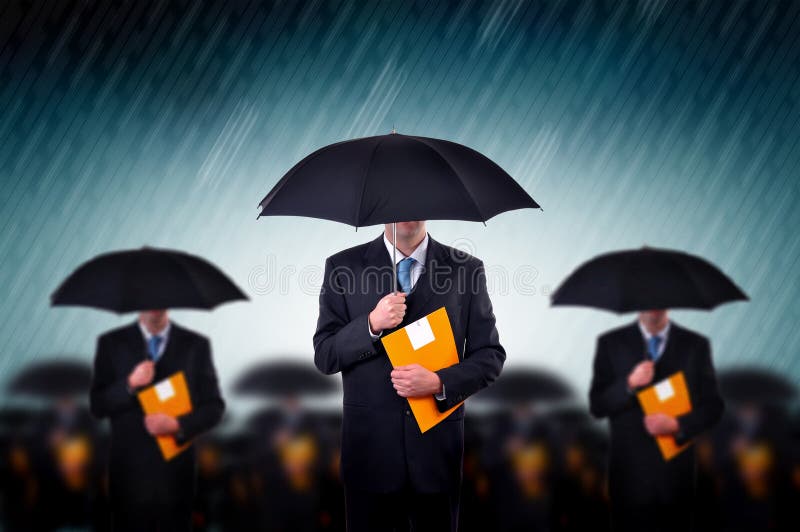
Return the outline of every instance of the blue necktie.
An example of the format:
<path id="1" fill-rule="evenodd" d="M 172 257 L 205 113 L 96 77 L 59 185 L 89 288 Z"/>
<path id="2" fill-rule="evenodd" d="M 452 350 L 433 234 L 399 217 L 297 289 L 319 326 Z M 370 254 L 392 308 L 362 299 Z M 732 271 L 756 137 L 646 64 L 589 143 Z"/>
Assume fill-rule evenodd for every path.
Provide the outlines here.
<path id="1" fill-rule="evenodd" d="M 397 266 L 397 271 L 398 281 L 402 292 L 408 294 L 411 290 L 411 268 L 415 260 L 415 259 L 408 257 L 400 261 Z"/>
<path id="2" fill-rule="evenodd" d="M 648 341 L 648 349 L 651 359 L 655 362 L 659 357 L 659 348 L 663 339 L 659 336 L 651 336 Z"/>
<path id="3" fill-rule="evenodd" d="M 157 361 L 159 357 L 159 349 L 164 339 L 160 336 L 154 335 L 149 338 L 148 343 L 149 353 L 153 361 Z"/>

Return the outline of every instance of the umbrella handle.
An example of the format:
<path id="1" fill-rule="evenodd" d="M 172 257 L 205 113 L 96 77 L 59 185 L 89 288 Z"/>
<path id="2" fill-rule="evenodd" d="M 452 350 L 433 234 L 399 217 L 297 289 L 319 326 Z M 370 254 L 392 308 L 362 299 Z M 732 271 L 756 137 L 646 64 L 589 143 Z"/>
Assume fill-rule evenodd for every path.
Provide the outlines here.
<path id="1" fill-rule="evenodd" d="M 397 294 L 397 273 L 396 250 L 396 222 L 392 222 L 393 246 L 392 260 L 393 272 L 393 277 L 392 294 Z"/>

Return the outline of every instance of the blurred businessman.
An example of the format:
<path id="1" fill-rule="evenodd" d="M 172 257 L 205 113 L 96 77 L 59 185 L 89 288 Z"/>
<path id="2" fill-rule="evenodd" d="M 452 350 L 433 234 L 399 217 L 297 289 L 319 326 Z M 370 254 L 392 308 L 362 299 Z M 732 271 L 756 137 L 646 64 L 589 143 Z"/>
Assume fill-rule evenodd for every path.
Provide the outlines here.
<path id="1" fill-rule="evenodd" d="M 214 426 L 221 418 L 224 408 L 211 355 L 210 343 L 207 338 L 170 322 L 167 310 L 141 312 L 137 322 L 104 334 L 98 341 L 90 399 L 91 410 L 96 417 L 111 419 L 111 447 L 109 468 L 113 529 L 134 531 L 157 530 L 169 531 L 190 530 L 192 502 L 195 484 L 195 451 L 193 446 L 168 461 L 164 461 L 154 436 L 172 435 L 178 443 L 189 442 L 196 436 Z M 194 411 L 178 418 L 162 414 L 144 415 L 136 396 L 138 390 L 164 379 L 178 371 L 184 371 Z"/>
<path id="2" fill-rule="evenodd" d="M 446 411 L 495 380 L 502 368 L 506 355 L 499 341 L 481 260 L 436 242 L 428 235 L 424 221 L 397 223 L 397 286 L 392 286 L 392 226 L 387 224 L 384 234 L 372 241 L 328 257 L 320 300 L 320 313 L 314 341 L 316 366 L 326 374 L 342 372 L 344 391 L 341 474 L 344 483 L 347 527 L 349 531 L 374 531 L 404 529 L 411 525 L 412 530 L 456 530 L 464 438 L 463 405 L 437 426 L 422 434 L 409 408 L 407 397 L 434 397 L 439 410 Z M 379 338 L 422 317 L 442 306 L 446 308 L 458 349 L 459 363 L 434 372 L 415 364 L 393 369 Z"/>
<path id="3" fill-rule="evenodd" d="M 593 416 L 609 418 L 611 426 L 611 446 L 609 470 L 609 484 L 612 512 L 612 528 L 617 531 L 683 531 L 692 529 L 692 505 L 694 492 L 695 464 L 693 449 L 686 450 L 667 462 L 662 458 L 654 437 L 660 435 L 672 435 L 679 444 L 686 443 L 716 423 L 722 415 L 723 403 L 719 394 L 711 358 L 711 348 L 707 338 L 671 322 L 666 310 L 640 312 L 638 322 L 603 334 L 598 340 L 590 393 L 590 406 Z M 678 371 L 684 372 L 693 408 L 691 412 L 677 418 L 662 414 L 644 415 L 635 395 L 638 390 L 662 380 Z"/>

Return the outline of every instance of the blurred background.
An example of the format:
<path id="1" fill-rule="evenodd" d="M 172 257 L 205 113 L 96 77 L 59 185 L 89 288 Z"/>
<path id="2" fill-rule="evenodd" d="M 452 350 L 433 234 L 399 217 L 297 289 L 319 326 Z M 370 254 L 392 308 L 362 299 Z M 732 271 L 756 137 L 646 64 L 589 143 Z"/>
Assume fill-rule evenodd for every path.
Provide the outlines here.
<path id="1" fill-rule="evenodd" d="M 101 252 L 149 245 L 181 249 L 207 258 L 225 270 L 252 299 L 210 312 L 174 312 L 173 320 L 210 336 L 228 407 L 225 422 L 201 444 L 198 529 L 341 529 L 343 516 L 337 456 L 340 397 L 335 377 L 329 389 L 276 394 L 236 392 L 239 380 L 262 364 L 311 364 L 319 285 L 325 256 L 376 237 L 380 230 L 295 218 L 256 219 L 258 203 L 280 176 L 307 153 L 330 142 L 391 131 L 450 139 L 471 146 L 499 162 L 543 207 L 543 212 L 512 212 L 483 224 L 431 222 L 432 236 L 484 259 L 502 343 L 508 351 L 507 371 L 536 372 L 558 382 L 550 397 L 476 397 L 468 406 L 462 529 L 547 530 L 598 528 L 607 509 L 604 487 L 605 425 L 588 419 L 586 399 L 596 334 L 634 319 L 585 309 L 550 309 L 549 294 L 578 263 L 603 251 L 649 245 L 682 249 L 708 258 L 729 274 L 752 298 L 711 312 L 674 312 L 673 319 L 710 337 L 719 374 L 729 373 L 727 419 L 694 450 L 701 454 L 705 530 L 794 529 L 800 482 L 796 388 L 800 383 L 798 307 L 800 115 L 800 3 L 792 1 L 434 1 L 114 2 L 9 0 L 0 4 L 0 287 L 0 424 L 3 527 L 13 530 L 98 527 L 105 522 L 103 457 L 108 427 L 94 423 L 85 411 L 85 390 L 97 334 L 135 319 L 88 310 L 49 308 L 49 293 L 80 263 Z"/>

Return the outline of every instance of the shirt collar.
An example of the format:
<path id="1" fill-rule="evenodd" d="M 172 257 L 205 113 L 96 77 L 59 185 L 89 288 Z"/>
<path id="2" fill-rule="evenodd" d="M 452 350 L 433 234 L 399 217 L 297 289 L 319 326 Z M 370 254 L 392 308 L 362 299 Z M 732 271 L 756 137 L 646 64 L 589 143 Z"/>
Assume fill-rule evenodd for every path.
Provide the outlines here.
<path id="1" fill-rule="evenodd" d="M 426 231 L 426 234 L 423 240 L 415 249 L 410 256 L 413 259 L 423 267 L 425 264 L 429 241 L 429 237 Z M 393 246 L 384 233 L 383 237 L 385 245 L 391 259 L 393 251 Z M 406 257 L 398 248 L 396 256 L 396 263 L 398 263 Z"/>
<path id="2" fill-rule="evenodd" d="M 171 328 L 171 323 L 172 322 L 168 321 L 166 326 L 160 331 L 156 335 L 162 338 L 164 344 L 168 338 Z M 153 336 L 141 322 L 142 321 L 137 321 L 137 322 L 146 342 Z"/>
<path id="3" fill-rule="evenodd" d="M 668 320 L 667 324 L 659 331 L 654 335 L 650 334 L 650 333 L 642 323 L 640 320 L 637 320 L 640 330 L 645 339 L 645 340 L 649 341 L 652 336 L 657 336 L 661 338 L 663 343 L 665 342 L 669 333 L 671 322 L 672 321 Z"/>

